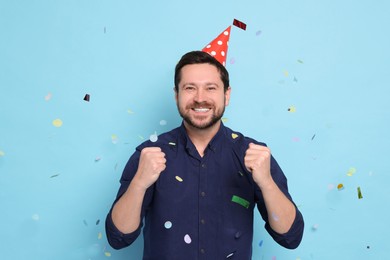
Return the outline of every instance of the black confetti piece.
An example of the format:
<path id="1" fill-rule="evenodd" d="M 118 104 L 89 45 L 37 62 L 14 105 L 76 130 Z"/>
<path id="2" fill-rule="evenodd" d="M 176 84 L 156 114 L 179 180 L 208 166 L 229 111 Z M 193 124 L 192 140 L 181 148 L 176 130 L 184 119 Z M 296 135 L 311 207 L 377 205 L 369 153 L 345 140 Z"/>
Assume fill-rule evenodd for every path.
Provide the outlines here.
<path id="1" fill-rule="evenodd" d="M 84 102 L 85 101 L 89 102 L 90 100 L 90 95 L 88 94 L 86 94 L 84 98 Z"/>
<path id="2" fill-rule="evenodd" d="M 234 19 L 233 24 L 233 25 L 238 27 L 239 28 L 243 30 L 246 30 L 246 24 L 236 19 Z"/>

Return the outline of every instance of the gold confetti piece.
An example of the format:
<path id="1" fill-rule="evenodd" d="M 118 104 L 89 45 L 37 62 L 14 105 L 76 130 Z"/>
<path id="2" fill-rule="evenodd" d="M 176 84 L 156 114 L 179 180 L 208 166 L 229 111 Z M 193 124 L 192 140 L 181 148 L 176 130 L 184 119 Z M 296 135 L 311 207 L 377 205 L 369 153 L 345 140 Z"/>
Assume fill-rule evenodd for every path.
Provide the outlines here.
<path id="1" fill-rule="evenodd" d="M 351 176 L 350 177 L 354 175 L 356 173 L 356 169 L 353 167 L 351 167 L 347 173 L 347 176 Z"/>
<path id="2" fill-rule="evenodd" d="M 100 231 L 98 234 L 98 239 L 102 239 L 102 233 Z"/>
<path id="3" fill-rule="evenodd" d="M 221 119 L 223 123 L 224 123 L 228 122 L 228 118 L 223 118 Z"/>
<path id="4" fill-rule="evenodd" d="M 362 199 L 363 198 L 362 194 L 361 189 L 360 187 L 357 187 L 358 195 L 358 199 Z"/>
<path id="5" fill-rule="evenodd" d="M 177 176 L 175 176 L 175 179 L 180 182 L 183 182 L 183 179 L 181 177 Z"/>
<path id="6" fill-rule="evenodd" d="M 343 190 L 344 188 L 343 183 L 342 185 L 341 183 L 337 185 L 337 189 L 339 190 Z"/>
<path id="7" fill-rule="evenodd" d="M 117 144 L 118 143 L 118 139 L 117 135 L 113 134 L 112 136 L 111 134 L 111 139 L 113 144 Z"/>
<path id="8" fill-rule="evenodd" d="M 296 112 L 296 107 L 294 106 L 290 106 L 288 109 L 288 111 L 292 113 Z"/>
<path id="9" fill-rule="evenodd" d="M 239 136 L 238 135 L 234 133 L 232 133 L 232 138 L 235 139 Z"/>
<path id="10" fill-rule="evenodd" d="M 288 77 L 289 73 L 288 71 L 284 71 L 284 76 L 287 77 Z"/>
<path id="11" fill-rule="evenodd" d="M 106 252 L 104 253 L 106 257 L 111 257 L 111 253 L 110 252 Z"/>
<path id="12" fill-rule="evenodd" d="M 129 114 L 134 114 L 134 112 L 132 110 L 128 109 L 127 112 Z"/>
<path id="13" fill-rule="evenodd" d="M 5 156 L 5 152 L 4 152 L 0 150 L 0 157 L 3 156 Z"/>
<path id="14" fill-rule="evenodd" d="M 54 120 L 53 120 L 52 124 L 56 127 L 61 127 L 63 123 L 61 119 L 56 119 Z"/>

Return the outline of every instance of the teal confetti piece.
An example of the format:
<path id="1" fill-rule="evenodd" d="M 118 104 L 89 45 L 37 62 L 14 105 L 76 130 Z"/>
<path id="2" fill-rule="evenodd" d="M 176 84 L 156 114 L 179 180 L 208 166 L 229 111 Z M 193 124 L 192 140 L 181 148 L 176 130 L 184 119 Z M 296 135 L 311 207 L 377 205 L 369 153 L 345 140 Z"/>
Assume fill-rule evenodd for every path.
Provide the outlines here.
<path id="1" fill-rule="evenodd" d="M 238 196 L 234 195 L 233 194 L 231 201 L 241 205 L 242 206 L 248 209 L 250 204 L 249 201 L 246 200 Z"/>
<path id="2" fill-rule="evenodd" d="M 361 199 L 363 198 L 362 194 L 361 189 L 360 187 L 357 187 L 358 194 L 358 198 Z"/>

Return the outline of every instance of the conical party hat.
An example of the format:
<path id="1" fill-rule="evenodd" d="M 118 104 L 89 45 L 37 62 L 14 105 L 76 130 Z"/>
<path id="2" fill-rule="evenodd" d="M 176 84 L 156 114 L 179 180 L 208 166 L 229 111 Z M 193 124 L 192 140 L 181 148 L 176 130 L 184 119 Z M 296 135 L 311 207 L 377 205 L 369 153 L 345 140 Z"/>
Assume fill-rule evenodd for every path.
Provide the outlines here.
<path id="1" fill-rule="evenodd" d="M 201 50 L 208 53 L 215 58 L 224 66 L 226 65 L 226 60 L 228 48 L 228 42 L 229 42 L 231 26 L 230 26 L 222 32 L 219 36 L 212 41 L 205 47 Z"/>

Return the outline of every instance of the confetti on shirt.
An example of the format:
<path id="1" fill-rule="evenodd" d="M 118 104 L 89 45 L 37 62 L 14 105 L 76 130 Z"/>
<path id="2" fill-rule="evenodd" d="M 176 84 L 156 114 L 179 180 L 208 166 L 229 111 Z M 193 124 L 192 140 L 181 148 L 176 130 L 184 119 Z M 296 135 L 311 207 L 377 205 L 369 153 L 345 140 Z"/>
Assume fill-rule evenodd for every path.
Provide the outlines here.
<path id="1" fill-rule="evenodd" d="M 150 135 L 149 141 L 150 140 L 152 142 L 156 142 L 158 139 L 157 133 L 155 132 L 154 134 Z"/>
<path id="2" fill-rule="evenodd" d="M 192 241 L 191 237 L 187 234 L 184 236 L 184 239 L 185 243 L 190 244 Z"/>
<path id="3" fill-rule="evenodd" d="M 234 19 L 233 24 L 233 25 L 238 27 L 239 28 L 243 30 L 246 30 L 246 26 L 248 26 L 246 24 L 236 19 Z"/>
<path id="4" fill-rule="evenodd" d="M 63 123 L 61 119 L 57 119 L 53 120 L 52 124 L 56 127 L 60 127 L 64 124 Z"/>
<path id="5" fill-rule="evenodd" d="M 235 139 L 239 136 L 238 135 L 234 133 L 232 133 L 232 138 Z"/>
<path id="6" fill-rule="evenodd" d="M 167 221 L 164 223 L 164 227 L 167 229 L 170 229 L 172 226 L 172 222 L 171 221 Z"/>
<path id="7" fill-rule="evenodd" d="M 180 182 L 183 182 L 183 179 L 181 177 L 177 176 L 175 176 L 175 179 Z"/>

